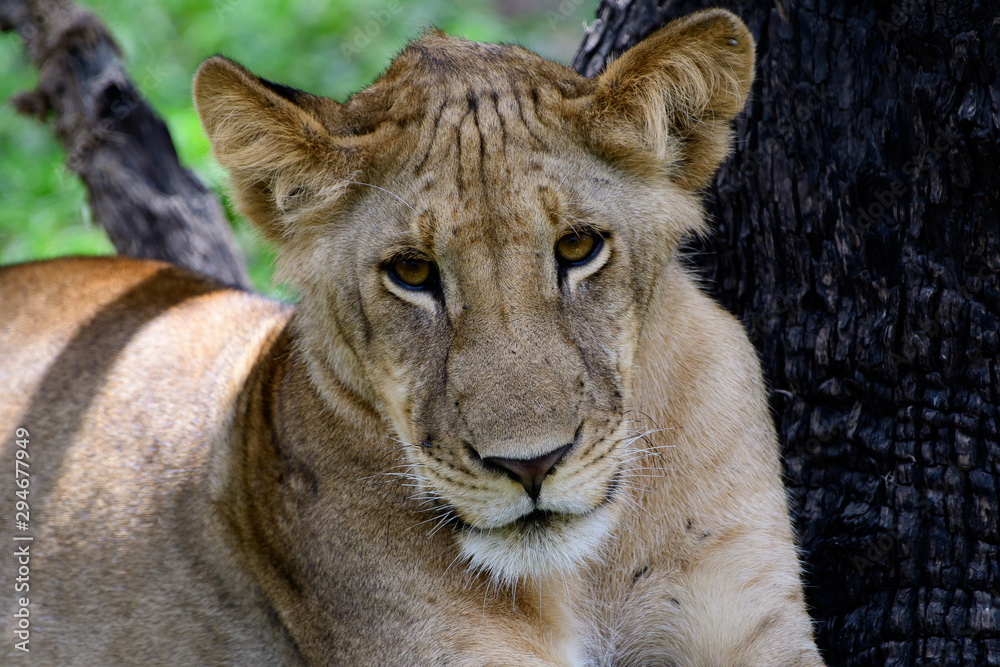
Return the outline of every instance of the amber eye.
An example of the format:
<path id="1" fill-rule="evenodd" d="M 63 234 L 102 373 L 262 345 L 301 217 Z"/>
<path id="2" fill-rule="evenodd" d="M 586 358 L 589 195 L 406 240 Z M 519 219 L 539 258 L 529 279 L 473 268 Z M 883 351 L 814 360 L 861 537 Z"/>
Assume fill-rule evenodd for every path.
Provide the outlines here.
<path id="1" fill-rule="evenodd" d="M 592 231 L 572 231 L 562 236 L 557 242 L 555 250 L 559 263 L 564 266 L 573 266 L 582 264 L 590 260 L 600 248 L 603 240 L 600 235 Z"/>
<path id="2" fill-rule="evenodd" d="M 434 285 L 436 277 L 436 271 L 434 265 L 428 260 L 423 258 L 402 256 L 393 260 L 388 267 L 389 273 L 399 284 L 408 289 L 426 289 Z"/>

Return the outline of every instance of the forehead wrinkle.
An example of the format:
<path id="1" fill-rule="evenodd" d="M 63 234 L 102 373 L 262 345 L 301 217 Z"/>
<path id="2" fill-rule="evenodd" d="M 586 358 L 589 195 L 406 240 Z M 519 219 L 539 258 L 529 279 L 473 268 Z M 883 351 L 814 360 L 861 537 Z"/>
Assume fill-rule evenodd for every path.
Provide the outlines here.
<path id="1" fill-rule="evenodd" d="M 509 180 L 510 168 L 507 146 L 508 141 L 507 128 L 500 114 L 499 104 L 500 92 L 490 91 L 477 97 L 476 120 L 480 135 L 481 155 L 489 184 L 495 187 Z"/>
<path id="2" fill-rule="evenodd" d="M 488 190 L 485 183 L 483 145 L 481 131 L 478 122 L 478 112 L 474 103 L 470 102 L 470 106 L 460 122 L 458 133 L 458 156 L 459 160 L 458 189 L 460 195 L 480 186 L 484 192 Z"/>
<path id="3" fill-rule="evenodd" d="M 425 115 L 423 122 L 419 126 L 419 132 L 428 138 L 420 143 L 422 149 L 411 154 L 411 161 L 416 175 L 432 174 L 438 188 L 442 182 L 453 183 L 457 178 L 460 164 L 459 157 L 460 126 L 468 110 L 464 98 L 449 97 L 440 102 L 436 108 Z"/>
<path id="4" fill-rule="evenodd" d="M 488 194 L 502 193 L 531 169 L 539 157 L 553 156 L 552 147 L 544 145 L 538 137 L 551 134 L 551 129 L 539 126 L 534 101 L 518 100 L 518 92 L 524 93 L 524 82 L 515 80 L 489 80 L 475 85 L 450 82 L 441 96 L 436 101 L 431 95 L 419 121 L 410 125 L 421 135 L 414 140 L 415 149 L 409 153 L 407 163 L 415 176 L 426 180 L 428 191 L 456 188 L 460 199 L 474 199 L 479 193 Z M 559 153 L 571 148 L 568 144 L 560 146 Z M 546 89 L 552 87 L 540 82 L 533 84 Z M 549 136 L 545 141 L 566 140 Z"/>

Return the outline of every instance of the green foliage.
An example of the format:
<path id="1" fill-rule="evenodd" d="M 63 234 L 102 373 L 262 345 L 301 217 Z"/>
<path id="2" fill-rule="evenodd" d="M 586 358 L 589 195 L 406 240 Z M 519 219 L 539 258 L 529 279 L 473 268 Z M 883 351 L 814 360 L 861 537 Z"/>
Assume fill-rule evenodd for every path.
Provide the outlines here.
<path id="1" fill-rule="evenodd" d="M 130 76 L 168 125 L 183 162 L 220 196 L 224 197 L 224 173 L 209 157 L 208 146 L 190 101 L 191 76 L 202 59 L 217 52 L 233 58 L 265 78 L 341 100 L 373 79 L 407 41 L 432 25 L 473 40 L 517 42 L 548 57 L 567 62 L 583 34 L 583 21 L 592 19 L 597 0 L 523 0 L 506 2 L 429 0 L 413 3 L 400 0 L 345 1 L 299 0 L 258 1 L 244 0 L 161 0 L 153 5 L 143 0 L 95 0 L 85 4 L 105 22 L 122 48 Z M 8 104 L 0 105 L 0 264 L 72 254 L 106 254 L 114 251 L 102 230 L 91 221 L 83 184 L 63 167 L 64 156 L 48 127 L 16 115 Z M 32 87 L 36 79 L 16 35 L 0 35 L 0 101 Z M 226 204 L 247 257 L 255 286 L 264 291 L 282 296 L 288 293 L 270 287 L 272 254 Z M 530 6 L 531 12 L 503 14 L 500 6 Z"/>

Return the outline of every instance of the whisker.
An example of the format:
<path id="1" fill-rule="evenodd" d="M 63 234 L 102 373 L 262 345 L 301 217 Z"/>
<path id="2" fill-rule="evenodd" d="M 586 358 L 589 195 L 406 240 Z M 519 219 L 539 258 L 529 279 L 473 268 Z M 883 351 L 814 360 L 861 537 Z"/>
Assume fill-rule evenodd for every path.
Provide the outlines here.
<path id="1" fill-rule="evenodd" d="M 342 182 L 349 184 L 359 185 L 369 187 L 383 192 L 395 198 L 409 208 L 414 214 L 418 214 L 415 208 L 403 199 L 394 193 L 382 187 L 367 183 L 347 180 Z"/>
<path id="2" fill-rule="evenodd" d="M 664 475 L 662 474 L 653 474 L 633 473 L 629 473 L 629 477 L 638 478 L 663 479 Z M 665 472 L 677 472 L 677 470 L 670 468 L 660 469 Z"/>
<path id="3" fill-rule="evenodd" d="M 439 521 L 445 519 L 450 518 L 451 510 L 450 508 L 440 508 L 439 512 L 430 518 L 408 527 L 406 530 L 412 529 L 433 521 Z"/>
<path id="4" fill-rule="evenodd" d="M 427 538 L 433 536 L 440 528 L 448 523 L 455 516 L 449 507 L 444 516 L 442 516 L 437 525 L 427 534 Z"/>

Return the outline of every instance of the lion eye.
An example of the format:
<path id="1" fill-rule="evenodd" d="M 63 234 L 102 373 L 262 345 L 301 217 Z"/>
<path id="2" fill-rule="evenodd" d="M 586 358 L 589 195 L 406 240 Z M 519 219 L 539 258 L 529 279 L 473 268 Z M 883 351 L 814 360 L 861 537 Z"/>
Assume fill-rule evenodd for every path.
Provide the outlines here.
<path id="1" fill-rule="evenodd" d="M 432 287 L 436 276 L 435 266 L 428 260 L 419 257 L 399 257 L 392 261 L 388 268 L 390 274 L 399 284 L 408 289 L 426 289 Z"/>
<path id="2" fill-rule="evenodd" d="M 602 245 L 602 238 L 593 231 L 574 231 L 563 235 L 557 242 L 555 248 L 558 262 L 564 266 L 573 266 L 585 263 L 594 257 Z"/>

